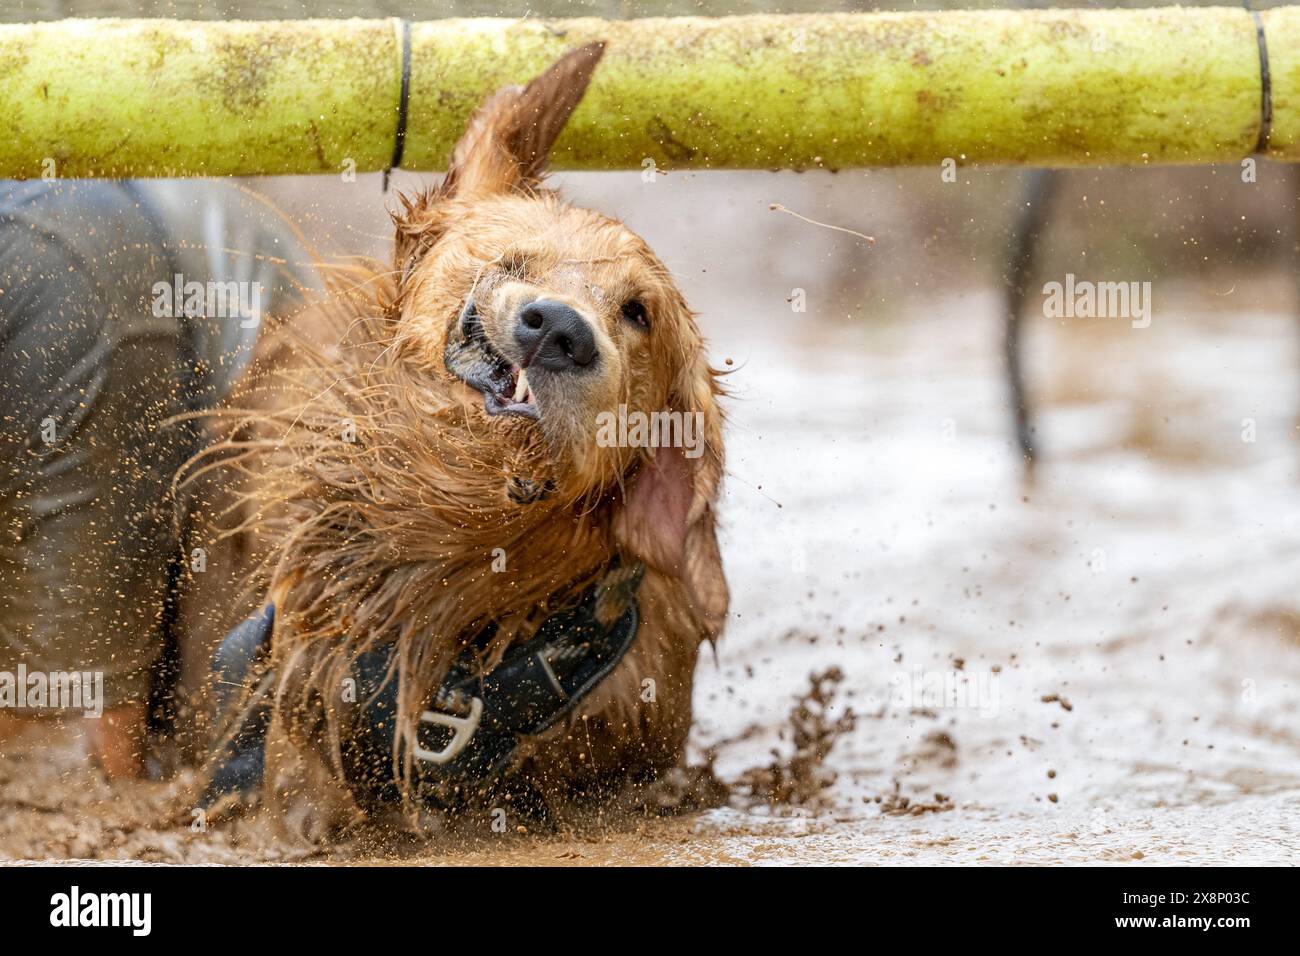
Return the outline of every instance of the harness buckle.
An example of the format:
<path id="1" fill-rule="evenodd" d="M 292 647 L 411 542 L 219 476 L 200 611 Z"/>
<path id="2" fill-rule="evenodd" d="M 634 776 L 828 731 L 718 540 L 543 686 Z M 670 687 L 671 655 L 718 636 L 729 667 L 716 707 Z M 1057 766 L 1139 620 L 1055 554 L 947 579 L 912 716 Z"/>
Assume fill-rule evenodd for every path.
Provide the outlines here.
<path id="1" fill-rule="evenodd" d="M 442 750 L 436 751 L 425 749 L 419 745 L 418 740 L 413 743 L 413 756 L 417 759 L 437 765 L 447 764 L 461 754 L 468 745 L 479 726 L 484 704 L 480 698 L 474 696 L 470 701 L 470 714 L 462 717 L 431 710 L 425 711 L 419 716 L 419 722 L 447 727 L 453 731 L 453 738 Z"/>

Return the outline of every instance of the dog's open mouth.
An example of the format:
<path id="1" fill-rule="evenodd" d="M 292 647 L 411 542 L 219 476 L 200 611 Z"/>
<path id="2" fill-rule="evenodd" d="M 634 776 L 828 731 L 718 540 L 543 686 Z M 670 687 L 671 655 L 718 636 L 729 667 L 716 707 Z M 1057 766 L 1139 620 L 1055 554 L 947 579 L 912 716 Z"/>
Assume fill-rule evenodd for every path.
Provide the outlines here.
<path id="1" fill-rule="evenodd" d="M 450 342 L 445 352 L 445 366 L 450 372 L 483 395 L 485 409 L 489 415 L 516 415 L 535 420 L 539 418 L 535 397 L 528 380 L 527 371 L 506 359 L 489 342 L 473 299 L 469 298 L 462 310 L 458 322 L 461 335 L 458 341 Z"/>

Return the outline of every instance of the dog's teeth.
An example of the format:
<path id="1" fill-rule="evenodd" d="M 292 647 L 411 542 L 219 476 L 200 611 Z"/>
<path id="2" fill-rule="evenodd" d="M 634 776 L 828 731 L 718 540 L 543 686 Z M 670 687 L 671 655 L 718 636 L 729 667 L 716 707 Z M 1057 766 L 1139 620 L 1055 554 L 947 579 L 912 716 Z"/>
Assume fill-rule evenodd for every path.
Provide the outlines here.
<path id="1" fill-rule="evenodd" d="M 529 385 L 525 369 L 520 369 L 515 390 L 512 400 L 516 403 L 522 402 L 528 393 L 529 389 Z"/>

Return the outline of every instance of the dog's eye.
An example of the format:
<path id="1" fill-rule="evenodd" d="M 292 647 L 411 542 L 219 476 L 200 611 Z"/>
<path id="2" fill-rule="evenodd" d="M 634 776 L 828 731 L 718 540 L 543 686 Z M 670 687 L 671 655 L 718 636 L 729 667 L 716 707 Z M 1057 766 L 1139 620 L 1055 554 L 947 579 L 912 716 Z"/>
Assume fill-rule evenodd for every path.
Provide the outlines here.
<path id="1" fill-rule="evenodd" d="M 504 254 L 499 261 L 499 267 L 501 271 L 511 278 L 521 279 L 526 276 L 530 262 L 529 258 L 524 252 L 512 251 Z"/>
<path id="2" fill-rule="evenodd" d="M 650 325 L 650 320 L 645 306 L 638 300 L 633 299 L 626 302 L 622 307 L 622 316 L 627 320 L 635 324 L 644 329 L 648 329 Z"/>

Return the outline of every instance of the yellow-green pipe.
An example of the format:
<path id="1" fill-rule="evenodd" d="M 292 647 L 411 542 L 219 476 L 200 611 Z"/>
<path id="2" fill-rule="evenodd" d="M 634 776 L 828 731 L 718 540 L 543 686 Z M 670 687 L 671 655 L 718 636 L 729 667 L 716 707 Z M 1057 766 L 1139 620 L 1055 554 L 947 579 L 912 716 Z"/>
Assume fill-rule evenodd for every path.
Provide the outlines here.
<path id="1" fill-rule="evenodd" d="M 594 38 L 607 40 L 607 53 L 586 98 L 559 143 L 553 166 L 574 169 L 681 168 L 793 168 L 985 163 L 1068 165 L 1223 162 L 1253 154 L 1261 129 L 1261 74 L 1255 24 L 1240 7 L 1170 9 L 774 15 L 625 21 L 452 19 L 411 24 L 410 110 L 403 167 L 440 170 L 473 107 L 493 88 L 533 76 L 564 51 Z M 316 173 L 383 169 L 393 152 L 401 74 L 401 26 L 394 20 L 195 22 L 156 20 L 71 20 L 0 26 L 0 177 L 135 176 Z M 1278 159 L 1300 159 L 1300 7 L 1263 12 L 1271 64 L 1273 115 L 1268 154 Z"/>

